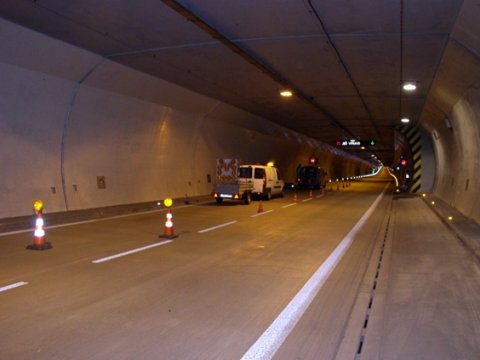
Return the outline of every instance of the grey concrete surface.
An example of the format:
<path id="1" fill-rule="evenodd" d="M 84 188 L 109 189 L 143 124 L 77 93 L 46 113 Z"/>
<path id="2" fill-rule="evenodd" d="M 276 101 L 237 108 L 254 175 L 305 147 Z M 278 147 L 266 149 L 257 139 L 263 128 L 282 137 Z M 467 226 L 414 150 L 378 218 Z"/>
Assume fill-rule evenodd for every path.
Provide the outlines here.
<path id="1" fill-rule="evenodd" d="M 391 234 L 387 239 L 386 254 L 388 261 L 388 270 L 381 273 L 370 322 L 365 338 L 365 348 L 356 359 L 469 359 L 474 360 L 480 358 L 480 271 L 479 262 L 472 249 L 466 246 L 428 204 L 419 197 L 404 197 L 394 201 Z M 443 211 L 450 213 L 444 205 Z"/>

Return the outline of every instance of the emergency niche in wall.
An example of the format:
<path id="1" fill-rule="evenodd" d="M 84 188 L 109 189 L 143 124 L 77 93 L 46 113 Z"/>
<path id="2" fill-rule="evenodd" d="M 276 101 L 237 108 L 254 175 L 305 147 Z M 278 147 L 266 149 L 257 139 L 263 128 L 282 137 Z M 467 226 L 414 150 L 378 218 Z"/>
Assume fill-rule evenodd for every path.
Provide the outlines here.
<path id="1" fill-rule="evenodd" d="M 97 188 L 100 189 L 105 189 L 106 187 L 106 183 L 105 176 L 97 176 Z"/>

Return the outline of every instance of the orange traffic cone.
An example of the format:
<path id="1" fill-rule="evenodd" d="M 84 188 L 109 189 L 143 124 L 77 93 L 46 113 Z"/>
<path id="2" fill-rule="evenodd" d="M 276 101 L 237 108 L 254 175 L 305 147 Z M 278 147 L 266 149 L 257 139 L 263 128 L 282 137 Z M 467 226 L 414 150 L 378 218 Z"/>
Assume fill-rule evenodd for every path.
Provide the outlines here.
<path id="1" fill-rule="evenodd" d="M 293 201 L 296 202 L 297 202 L 297 195 L 295 192 L 293 196 Z"/>
<path id="2" fill-rule="evenodd" d="M 168 209 L 166 214 L 166 218 L 163 235 L 159 235 L 160 238 L 166 238 L 170 239 L 178 237 L 174 234 L 173 220 L 172 222 L 172 220 L 173 216 L 170 210 L 171 209 Z"/>
<path id="3" fill-rule="evenodd" d="M 42 216 L 43 204 L 39 199 L 34 203 L 34 207 L 37 212 L 37 216 L 35 224 L 34 236 L 33 243 L 27 246 L 26 249 L 35 250 L 42 250 L 51 249 L 52 247 L 51 243 L 45 241 L 44 221 Z M 40 204 L 36 203 L 39 202 Z"/>
<path id="4" fill-rule="evenodd" d="M 312 198 L 313 197 L 313 193 L 311 189 L 309 192 L 309 197 Z"/>
<path id="5" fill-rule="evenodd" d="M 262 200 L 260 200 L 258 210 L 257 212 L 259 213 L 263 212 L 263 204 Z"/>
<path id="6" fill-rule="evenodd" d="M 337 189 L 335 190 L 339 191 L 340 190 L 339 185 L 337 182 Z"/>

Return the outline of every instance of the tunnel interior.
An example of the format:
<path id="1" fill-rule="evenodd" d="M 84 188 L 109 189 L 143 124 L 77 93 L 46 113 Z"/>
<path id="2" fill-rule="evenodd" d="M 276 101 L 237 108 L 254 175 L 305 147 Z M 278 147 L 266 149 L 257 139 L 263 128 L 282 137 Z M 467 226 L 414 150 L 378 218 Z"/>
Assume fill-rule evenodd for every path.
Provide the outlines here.
<path id="1" fill-rule="evenodd" d="M 41 197 L 50 213 L 155 201 L 170 196 L 178 198 L 205 195 L 211 191 L 216 158 L 238 158 L 244 163 L 275 162 L 288 182 L 294 181 L 296 166 L 314 155 L 331 179 L 369 173 L 380 164 L 396 170 L 411 193 L 430 192 L 474 221 L 480 221 L 478 175 L 480 169 L 479 68 L 480 31 L 475 1 L 435 1 L 415 8 L 405 1 L 375 7 L 375 2 L 358 9 L 352 4 L 328 5 L 310 1 L 302 8 L 260 7 L 251 22 L 242 4 L 222 9 L 192 1 L 188 5 L 168 0 L 137 9 L 119 4 L 117 9 L 47 2 L 4 2 L 0 7 L 2 40 L 0 47 L 1 100 L 0 105 L 1 162 L 3 166 L 0 188 L 4 205 L 0 210 L 0 218 L 30 215 L 32 201 Z M 355 138 L 378 140 L 378 144 L 364 151 L 336 146 L 335 140 Z M 417 77 L 420 92 L 410 97 L 399 89 L 399 81 Z M 276 95 L 280 86 L 294 89 L 294 98 L 286 102 Z M 289 22 L 254 21 L 273 12 Z M 147 22 L 141 25 L 124 17 L 131 10 Z M 405 113 L 412 115 L 412 123 L 403 126 L 398 120 Z M 300 34 L 291 25 L 309 16 Z M 101 27 L 97 16 L 106 19 Z"/>

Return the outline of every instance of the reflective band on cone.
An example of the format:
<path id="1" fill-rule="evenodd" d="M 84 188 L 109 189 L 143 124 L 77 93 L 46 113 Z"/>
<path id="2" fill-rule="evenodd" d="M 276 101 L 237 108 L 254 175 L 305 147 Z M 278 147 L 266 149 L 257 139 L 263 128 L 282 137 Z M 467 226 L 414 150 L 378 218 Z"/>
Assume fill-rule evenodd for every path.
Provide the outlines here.
<path id="1" fill-rule="evenodd" d="M 171 239 L 177 237 L 174 233 L 173 222 L 172 220 L 173 216 L 171 212 L 169 210 L 166 214 L 166 218 L 163 235 L 159 235 L 160 238 L 167 238 Z"/>
<path id="2" fill-rule="evenodd" d="M 45 237 L 44 222 L 41 211 L 40 210 L 37 214 L 37 218 L 35 224 L 34 236 L 33 243 L 27 246 L 26 249 L 35 250 L 44 250 L 51 249 L 52 247 L 51 243 L 45 241 Z"/>
<path id="3" fill-rule="evenodd" d="M 263 204 L 262 200 L 260 200 L 258 209 L 258 213 L 264 212 L 263 211 Z"/>

